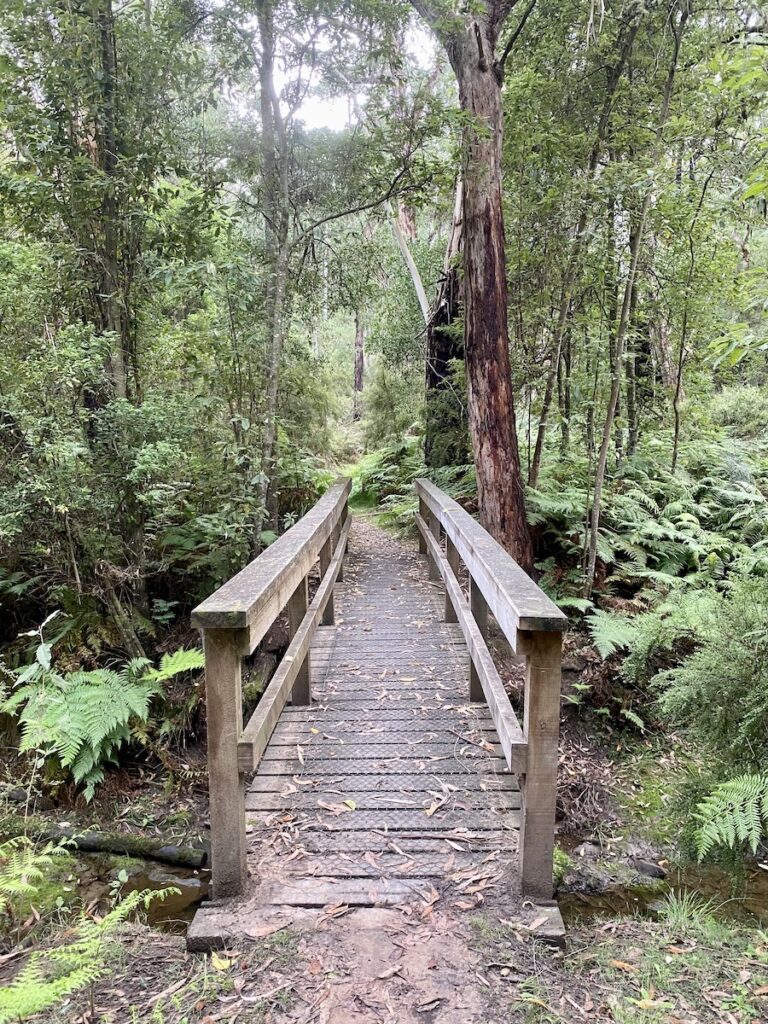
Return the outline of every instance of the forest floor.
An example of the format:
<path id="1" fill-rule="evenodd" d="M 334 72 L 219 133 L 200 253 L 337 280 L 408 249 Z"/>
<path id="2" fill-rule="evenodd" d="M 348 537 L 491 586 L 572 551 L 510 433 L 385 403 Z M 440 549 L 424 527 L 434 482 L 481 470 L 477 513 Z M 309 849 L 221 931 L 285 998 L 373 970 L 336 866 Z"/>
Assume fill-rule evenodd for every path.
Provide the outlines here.
<path id="1" fill-rule="evenodd" d="M 280 910 L 243 946 L 204 956 L 187 952 L 183 933 L 153 911 L 162 928 L 132 922 L 103 950 L 107 970 L 94 987 L 37 1019 L 48 1024 L 134 1024 L 210 1024 L 220 1021 L 253 1024 L 479 1024 L 611 1021 L 621 1024 L 768 1022 L 768 934 L 747 918 L 726 917 L 696 891 L 728 904 L 730 877 L 716 869 L 693 874 L 675 863 L 678 826 L 673 803 L 675 779 L 687 769 L 685 755 L 672 739 L 626 743 L 611 729 L 593 728 L 576 707 L 566 710 L 561 761 L 559 898 L 569 926 L 566 950 L 546 947 L 525 928 L 505 919 L 505 893 L 493 889 L 460 906 L 435 892 L 435 900 L 395 909 Z M 166 769 L 142 767 L 112 772 L 90 807 L 42 800 L 33 810 L 41 821 L 95 827 L 181 844 L 199 844 L 207 834 L 207 806 L 202 786 L 203 750 L 185 752 L 183 775 L 169 784 Z M 0 955 L 0 985 L 14 977 L 31 940 L 39 947 L 67 941 L 67 906 L 98 918 L 111 884 L 128 876 L 129 885 L 146 884 L 146 864 L 119 858 L 106 861 L 96 881 L 90 855 L 65 862 L 43 905 L 31 903 L 17 918 Z M 566 689 L 595 667 L 577 637 L 566 644 Z M 768 872 L 753 864 L 747 878 L 747 907 L 765 915 L 768 904 Z M 11 765 L 4 788 L 6 821 L 25 810 L 25 794 L 13 786 Z M 519 664 L 499 645 L 495 653 L 515 701 L 519 690 Z M 190 900 L 204 890 L 204 876 L 188 871 L 199 880 Z M 159 883 L 174 885 L 174 875 L 160 871 Z"/>

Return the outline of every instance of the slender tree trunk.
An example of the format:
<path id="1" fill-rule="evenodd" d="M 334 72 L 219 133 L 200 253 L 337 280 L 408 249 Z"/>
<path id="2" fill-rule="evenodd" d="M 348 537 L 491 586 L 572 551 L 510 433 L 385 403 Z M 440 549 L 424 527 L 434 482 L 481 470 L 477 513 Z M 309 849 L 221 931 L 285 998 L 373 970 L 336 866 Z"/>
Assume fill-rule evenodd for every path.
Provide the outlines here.
<path id="1" fill-rule="evenodd" d="M 361 310 L 357 309 L 355 313 L 354 371 L 354 394 L 353 421 L 359 421 L 362 414 L 362 397 L 364 382 L 364 351 L 365 331 Z"/>
<path id="2" fill-rule="evenodd" d="M 571 383 L 572 336 L 570 330 L 565 339 L 560 362 L 563 385 L 563 393 L 561 409 L 561 435 L 560 452 L 563 459 L 567 456 L 570 445 L 570 425 L 572 404 Z"/>
<path id="3" fill-rule="evenodd" d="M 101 249 L 99 256 L 100 279 L 98 301 L 101 308 L 102 328 L 115 335 L 109 362 L 109 370 L 116 398 L 127 398 L 127 382 L 125 333 L 126 325 L 121 303 L 122 292 L 118 259 L 119 233 L 117 194 L 113 183 L 117 167 L 116 102 L 117 68 L 112 0 L 101 0 L 97 14 L 101 54 L 101 114 L 98 140 L 101 169 L 108 183 L 105 189 L 100 211 Z"/>
<path id="4" fill-rule="evenodd" d="M 580 269 L 579 262 L 591 201 L 589 190 L 584 198 L 571 245 L 571 249 L 561 288 L 558 318 L 551 345 L 549 367 L 541 409 L 534 452 L 528 479 L 529 487 L 536 487 L 542 459 L 548 418 L 559 361 L 563 337 L 572 307 L 572 296 Z M 597 175 L 600 157 L 608 133 L 614 96 L 628 63 L 640 23 L 637 11 L 622 29 L 623 40 L 618 60 L 608 73 L 606 93 L 593 144 L 587 164 L 587 177 L 590 184 Z"/>
<path id="5" fill-rule="evenodd" d="M 275 446 L 277 434 L 277 414 L 280 376 L 284 341 L 290 250 L 288 242 L 289 228 L 289 198 L 287 138 L 275 85 L 274 71 L 275 51 L 274 0 L 259 0 L 256 6 L 262 57 L 259 68 L 262 129 L 261 141 L 263 162 L 266 282 L 265 295 L 265 317 L 268 355 L 264 418 L 261 445 L 261 471 L 257 494 L 258 506 L 254 527 L 254 548 L 260 548 L 262 528 L 267 511 L 269 492 L 274 483 Z"/>
<path id="6" fill-rule="evenodd" d="M 430 316 L 430 308 L 420 273 L 411 252 L 406 235 L 403 229 L 401 221 L 401 210 L 392 207 L 390 221 L 392 231 L 412 281 L 424 322 L 428 325 Z"/>
<path id="7" fill-rule="evenodd" d="M 634 288 L 640 251 L 652 198 L 652 192 L 650 184 L 646 190 L 641 208 L 630 243 L 630 260 L 625 283 L 621 313 L 615 341 L 615 358 L 612 368 L 612 385 L 604 424 L 602 441 L 595 472 L 594 492 L 590 520 L 589 543 L 585 578 L 584 595 L 591 598 L 594 581 L 602 496 L 613 424 L 621 386 L 621 371 L 629 317 L 631 295 Z M 657 130 L 657 140 L 653 150 L 654 162 L 661 149 L 663 130 L 667 121 L 679 56 L 681 39 L 691 11 L 687 5 L 683 7 L 677 25 L 673 19 L 679 4 L 674 1 L 670 13 L 670 26 L 674 35 L 673 58 L 666 78 Z"/>
<path id="8" fill-rule="evenodd" d="M 694 237 L 695 229 L 704 201 L 706 193 L 715 173 L 713 169 L 709 174 L 705 181 L 700 198 L 688 231 L 689 253 L 689 263 L 686 277 L 682 325 L 678 353 L 675 384 L 673 400 L 674 424 L 673 450 L 671 464 L 671 473 L 675 475 L 678 458 L 681 423 L 681 412 L 683 397 L 683 376 L 686 354 L 690 299 L 691 290 L 696 261 Z"/>

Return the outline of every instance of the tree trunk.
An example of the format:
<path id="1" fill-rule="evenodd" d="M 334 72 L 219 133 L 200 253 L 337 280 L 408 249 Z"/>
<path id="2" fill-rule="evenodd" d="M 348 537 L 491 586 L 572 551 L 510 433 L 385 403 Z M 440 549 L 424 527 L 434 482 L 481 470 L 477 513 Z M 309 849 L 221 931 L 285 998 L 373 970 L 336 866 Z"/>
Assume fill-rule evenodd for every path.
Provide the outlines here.
<path id="1" fill-rule="evenodd" d="M 280 373 L 283 351 L 290 252 L 288 241 L 289 229 L 289 208 L 288 157 L 284 124 L 275 87 L 274 74 L 275 49 L 274 0 L 258 0 L 257 17 L 261 47 L 261 58 L 259 70 L 262 131 L 261 139 L 263 166 L 266 281 L 265 294 L 265 317 L 268 355 L 264 420 L 261 443 L 261 472 L 257 495 L 258 505 L 254 527 L 254 549 L 260 549 L 262 527 L 267 514 L 268 496 L 274 480 L 275 443 L 277 435 L 277 413 Z"/>
<path id="2" fill-rule="evenodd" d="M 117 69 L 113 14 L 111 0 L 102 0 L 97 14 L 101 54 L 101 116 L 99 128 L 98 147 L 100 167 L 109 184 L 105 187 L 100 214 L 101 242 L 99 257 L 100 280 L 97 300 L 100 308 L 101 329 L 115 334 L 108 367 L 116 398 L 127 398 L 126 341 L 126 323 L 121 304 L 121 286 L 118 257 L 119 233 L 117 198 L 113 181 L 117 166 L 116 112 L 116 81 Z"/>
<path id="3" fill-rule="evenodd" d="M 361 312 L 358 308 L 355 313 L 354 371 L 354 394 L 353 421 L 359 421 L 362 414 L 362 396 L 364 380 L 364 349 L 365 331 Z"/>
<path id="4" fill-rule="evenodd" d="M 440 286 L 427 327 L 427 338 L 425 368 L 425 461 L 428 466 L 463 465 L 469 460 L 467 411 L 464 396 L 457 391 L 451 369 L 454 361 L 464 362 L 464 341 L 455 324 L 460 315 L 461 299 L 461 282 L 457 267 L 462 245 L 462 188 L 459 180 L 456 190 L 452 227 L 446 252 Z"/>
<path id="5" fill-rule="evenodd" d="M 563 338 L 572 308 L 572 297 L 579 271 L 579 259 L 588 217 L 591 197 L 588 193 L 584 199 L 576 227 L 561 289 L 558 320 L 553 337 L 550 356 L 549 368 L 541 410 L 534 453 L 529 473 L 528 484 L 533 488 L 537 486 L 551 401 L 555 379 L 558 369 Z M 619 59 L 609 71 L 605 97 L 593 144 L 587 165 L 587 177 L 592 180 L 597 176 L 600 156 L 608 133 L 614 96 L 630 57 L 640 22 L 639 17 L 633 14 L 632 20 L 625 24 L 622 29 L 623 39 Z"/>
<path id="6" fill-rule="evenodd" d="M 425 324 L 429 324 L 430 309 L 429 304 L 423 284 L 421 276 L 410 249 L 407 238 L 402 225 L 402 211 L 395 207 L 391 209 L 390 223 L 392 231 L 412 281 L 419 305 Z M 412 221 L 406 217 L 406 223 L 410 225 Z"/>
<path id="7" fill-rule="evenodd" d="M 593 501 L 590 519 L 589 541 L 584 590 L 584 597 L 591 597 L 595 574 L 598 532 L 600 523 L 602 492 L 605 478 L 611 435 L 621 387 L 621 371 L 628 325 L 631 297 L 635 284 L 640 251 L 652 198 L 652 185 L 646 188 L 642 205 L 630 242 L 630 260 L 625 282 L 621 314 L 615 340 L 615 357 L 612 367 L 612 386 L 603 429 L 603 436 L 595 473 Z M 674 16 L 677 5 L 676 0 L 671 6 L 669 23 L 674 37 L 673 57 L 665 82 L 657 131 L 657 140 L 652 153 L 656 159 L 661 149 L 664 128 L 667 121 L 679 56 L 681 40 L 691 9 L 685 5 L 681 12 L 679 22 L 675 25 Z"/>
<path id="8" fill-rule="evenodd" d="M 472 125 L 466 131 L 463 174 L 464 254 L 465 357 L 467 366 L 469 419 L 475 458 L 480 513 L 484 525 L 528 572 L 533 566 L 532 543 L 526 517 L 516 429 L 508 336 L 505 245 L 501 193 L 501 155 L 502 115 L 500 87 L 491 69 L 484 70 L 475 58 L 457 68 L 463 110 L 469 111 L 485 130 L 481 133 Z"/>
<path id="9" fill-rule="evenodd" d="M 452 37 L 447 51 L 458 80 L 461 110 L 469 116 L 463 141 L 464 340 L 468 388 L 468 409 L 477 481 L 480 516 L 484 526 L 528 572 L 533 566 L 532 542 L 526 516 L 517 437 L 509 349 L 505 244 L 501 189 L 502 109 L 500 77 L 494 63 L 495 29 L 492 17 L 477 15 Z"/>

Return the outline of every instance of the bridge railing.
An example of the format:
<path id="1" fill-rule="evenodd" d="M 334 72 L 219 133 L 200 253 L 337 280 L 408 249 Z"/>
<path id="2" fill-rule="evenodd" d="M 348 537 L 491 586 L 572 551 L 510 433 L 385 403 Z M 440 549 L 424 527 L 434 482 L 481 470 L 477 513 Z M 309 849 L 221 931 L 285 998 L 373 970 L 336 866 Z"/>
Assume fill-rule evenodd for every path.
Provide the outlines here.
<path id="1" fill-rule="evenodd" d="M 500 545 L 461 506 L 429 481 L 420 478 L 415 484 L 419 500 L 420 550 L 428 556 L 431 579 L 442 579 L 445 586 L 445 619 L 460 624 L 470 653 L 469 699 L 487 702 L 508 767 L 519 777 L 521 793 L 520 882 L 523 895 L 549 899 L 553 890 L 553 860 L 561 680 L 562 634 L 568 624 L 565 616 Z M 514 651 L 526 657 L 523 724 L 519 724 L 487 645 L 486 639 L 489 610 Z M 469 598 L 465 597 L 458 575 L 463 561 L 469 580 Z"/>
<path id="2" fill-rule="evenodd" d="M 333 585 L 343 577 L 343 563 L 350 523 L 348 513 L 349 479 L 340 479 L 327 491 L 310 512 L 192 612 L 192 623 L 202 631 L 205 651 L 211 846 L 214 897 L 238 895 L 244 891 L 247 880 L 245 806 L 245 775 L 255 771 L 289 695 L 294 705 L 311 703 L 310 644 L 317 626 L 334 623 Z M 243 727 L 242 700 L 242 658 L 251 654 L 283 610 L 288 610 L 290 644 L 248 724 Z M 308 597 L 308 575 L 319 559 L 321 582 L 310 604 Z"/>

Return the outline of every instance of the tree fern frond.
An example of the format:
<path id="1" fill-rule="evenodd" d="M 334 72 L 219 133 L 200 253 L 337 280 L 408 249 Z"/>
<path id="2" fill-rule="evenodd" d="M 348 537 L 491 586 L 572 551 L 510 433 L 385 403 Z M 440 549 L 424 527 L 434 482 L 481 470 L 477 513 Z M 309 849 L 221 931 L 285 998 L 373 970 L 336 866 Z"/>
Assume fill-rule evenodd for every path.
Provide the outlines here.
<path id="1" fill-rule="evenodd" d="M 754 775 L 744 774 L 719 785 L 698 805 L 695 817 L 699 823 L 695 838 L 698 857 L 700 861 L 720 845 L 734 850 L 746 844 L 755 853 L 761 841 L 768 833 L 768 775 Z"/>
<path id="2" fill-rule="evenodd" d="M 626 616 L 614 615 L 601 610 L 597 610 L 592 614 L 586 617 L 586 622 L 591 634 L 593 644 L 604 659 L 622 648 L 626 648 L 630 646 L 635 635 L 635 623 Z"/>

